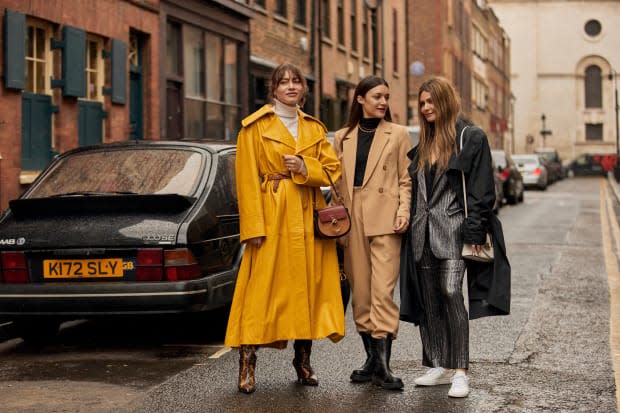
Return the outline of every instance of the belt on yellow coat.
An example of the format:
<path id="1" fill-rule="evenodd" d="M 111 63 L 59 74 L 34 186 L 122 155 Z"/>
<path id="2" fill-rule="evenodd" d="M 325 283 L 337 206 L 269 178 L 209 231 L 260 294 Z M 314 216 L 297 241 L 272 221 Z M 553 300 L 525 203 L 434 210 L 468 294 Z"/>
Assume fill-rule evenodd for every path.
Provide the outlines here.
<path id="1" fill-rule="evenodd" d="M 291 177 L 290 173 L 277 173 L 275 174 L 268 174 L 264 176 L 264 180 L 263 184 L 264 184 L 268 181 L 275 181 L 273 185 L 273 193 L 277 192 L 278 187 L 281 180 L 284 179 L 291 179 Z"/>

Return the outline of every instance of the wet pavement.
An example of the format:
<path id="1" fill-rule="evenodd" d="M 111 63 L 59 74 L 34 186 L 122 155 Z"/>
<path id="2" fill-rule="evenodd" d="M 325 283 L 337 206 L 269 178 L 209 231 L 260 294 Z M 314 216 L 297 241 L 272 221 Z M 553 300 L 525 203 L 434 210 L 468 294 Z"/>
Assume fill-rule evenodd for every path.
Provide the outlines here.
<path id="1" fill-rule="evenodd" d="M 617 408 L 613 366 L 610 354 L 610 305 L 604 245 L 602 241 L 601 188 L 605 181 L 598 179 L 572 179 L 557 183 L 544 192 L 527 191 L 525 204 L 502 209 L 500 213 L 513 269 L 512 296 L 512 312 L 510 316 L 485 318 L 471 322 L 471 395 L 465 399 L 447 398 L 448 385 L 421 389 L 412 385 L 413 379 L 425 371 L 420 362 L 421 351 L 417 329 L 410 324 L 402 324 L 398 340 L 394 343 L 392 370 L 406 382 L 403 392 L 388 392 L 369 384 L 351 384 L 348 379 L 351 370 L 363 362 L 361 343 L 354 331 L 349 308 L 347 337 L 338 344 L 323 341 L 314 346 L 313 363 L 320 377 L 319 388 L 305 388 L 294 383 L 294 372 L 291 365 L 292 348 L 282 351 L 261 349 L 258 354 L 256 393 L 249 396 L 238 393 L 235 386 L 238 357 L 234 350 L 178 374 L 127 406 L 124 412 L 214 412 L 218 411 L 253 412 L 357 412 L 361 411 L 422 412 L 530 412 L 551 411 L 614 412 Z"/>
<path id="2" fill-rule="evenodd" d="M 415 326 L 403 322 L 393 349 L 392 370 L 405 382 L 405 390 L 397 392 L 386 391 L 369 384 L 351 384 L 348 378 L 351 371 L 363 363 L 362 344 L 354 329 L 350 307 L 347 311 L 347 336 L 337 344 L 323 340 L 314 344 L 312 360 L 321 384 L 313 389 L 295 384 L 292 346 L 285 350 L 259 349 L 257 367 L 257 391 L 250 396 L 241 394 L 235 389 L 239 354 L 221 346 L 221 339 L 189 336 L 183 333 L 184 326 L 161 326 L 144 335 L 139 331 L 115 330 L 113 324 L 106 330 L 96 323 L 65 331 L 61 345 L 34 351 L 16 346 L 14 350 L 0 354 L 0 411 L 23 412 L 146 413 L 224 412 L 517 412 L 617 412 L 616 389 L 612 354 L 618 357 L 620 353 L 610 342 L 610 334 L 616 333 L 613 315 L 620 316 L 614 297 L 620 297 L 620 282 L 616 282 L 620 253 L 620 231 L 612 218 L 620 212 L 613 188 L 607 180 L 595 178 L 565 180 L 551 186 L 547 191 L 526 191 L 524 204 L 504 207 L 500 212 L 513 271 L 511 315 L 474 320 L 470 322 L 471 395 L 464 399 L 447 398 L 448 385 L 424 388 L 413 386 L 413 379 L 423 373 L 419 335 Z M 612 335 L 612 343 L 620 345 L 620 339 Z"/>

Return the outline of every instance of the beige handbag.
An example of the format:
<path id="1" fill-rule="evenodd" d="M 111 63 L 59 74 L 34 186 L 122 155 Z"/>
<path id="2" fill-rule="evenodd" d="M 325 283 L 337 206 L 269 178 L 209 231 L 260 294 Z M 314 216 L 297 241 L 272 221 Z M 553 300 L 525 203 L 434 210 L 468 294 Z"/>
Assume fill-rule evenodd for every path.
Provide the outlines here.
<path id="1" fill-rule="evenodd" d="M 492 262 L 494 259 L 494 253 L 492 240 L 489 234 L 487 232 L 485 243 L 482 249 L 478 254 L 474 252 L 471 244 L 463 244 L 462 255 L 464 259 L 481 262 Z M 464 172 L 461 170 L 464 201 L 464 206 L 465 218 L 466 220 L 468 215 L 467 202 L 466 186 Z M 463 135 L 467 126 L 463 128 L 460 137 L 460 147 L 462 150 L 463 144 Z"/>

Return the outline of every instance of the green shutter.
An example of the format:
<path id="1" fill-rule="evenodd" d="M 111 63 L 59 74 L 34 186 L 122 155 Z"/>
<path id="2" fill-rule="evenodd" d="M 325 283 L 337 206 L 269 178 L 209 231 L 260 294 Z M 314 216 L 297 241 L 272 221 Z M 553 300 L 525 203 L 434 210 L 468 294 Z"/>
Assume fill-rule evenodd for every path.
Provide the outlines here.
<path id="1" fill-rule="evenodd" d="M 64 26 L 62 30 L 64 46 L 62 54 L 63 58 L 62 73 L 64 82 L 63 91 L 63 96 L 86 97 L 86 74 L 85 70 L 86 60 L 86 32 L 81 29 L 69 26 Z"/>
<path id="2" fill-rule="evenodd" d="M 111 69 L 112 76 L 112 94 L 111 99 L 112 103 L 121 104 L 126 104 L 126 88 L 127 66 L 127 44 L 117 39 L 112 39 L 112 46 L 111 60 L 112 70 Z"/>
<path id="3" fill-rule="evenodd" d="M 4 73 L 5 87 L 15 89 L 24 89 L 25 85 L 25 52 L 26 30 L 26 22 L 25 15 L 21 13 L 5 9 L 4 32 Z"/>
<path id="4" fill-rule="evenodd" d="M 94 145 L 102 143 L 103 137 L 103 119 L 105 116 L 101 102 L 89 101 L 84 101 L 80 100 L 78 103 L 78 142 L 80 146 Z"/>
<path id="5" fill-rule="evenodd" d="M 27 93 L 23 93 L 22 98 L 22 134 L 21 157 L 21 167 L 25 170 L 40 170 L 47 166 L 52 157 L 51 148 L 51 131 L 53 107 L 51 103 L 51 96 L 45 95 Z"/>

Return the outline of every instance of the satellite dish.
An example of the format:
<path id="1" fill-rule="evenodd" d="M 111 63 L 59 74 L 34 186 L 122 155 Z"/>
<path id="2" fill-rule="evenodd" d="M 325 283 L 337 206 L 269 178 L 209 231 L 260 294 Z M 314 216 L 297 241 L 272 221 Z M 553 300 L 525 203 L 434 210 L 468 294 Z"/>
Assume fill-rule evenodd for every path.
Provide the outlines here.
<path id="1" fill-rule="evenodd" d="M 425 67 L 423 63 L 419 61 L 415 61 L 410 65 L 409 70 L 412 75 L 419 76 L 423 75 L 425 72 Z"/>
<path id="2" fill-rule="evenodd" d="M 377 8 L 378 4 L 378 0 L 365 0 L 365 4 L 369 9 L 374 10 Z"/>

